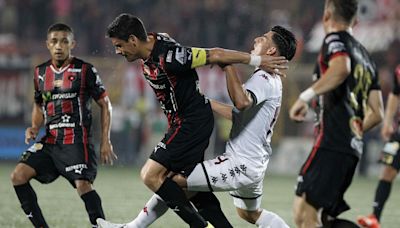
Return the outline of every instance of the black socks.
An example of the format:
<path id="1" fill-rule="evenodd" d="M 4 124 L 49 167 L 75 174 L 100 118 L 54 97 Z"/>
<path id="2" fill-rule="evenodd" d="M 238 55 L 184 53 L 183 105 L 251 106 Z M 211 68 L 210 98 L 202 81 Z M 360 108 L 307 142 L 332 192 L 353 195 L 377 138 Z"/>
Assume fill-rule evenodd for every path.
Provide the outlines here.
<path id="1" fill-rule="evenodd" d="M 15 186 L 14 187 L 15 191 L 20 202 L 23 210 L 32 223 L 36 228 L 47 228 L 48 226 L 43 216 L 40 208 L 37 202 L 37 198 L 36 194 L 31 186 L 29 182 L 21 185 Z"/>
<path id="2" fill-rule="evenodd" d="M 380 180 L 377 187 L 375 195 L 374 203 L 373 208 L 373 213 L 379 221 L 381 216 L 382 210 L 383 212 L 384 205 L 390 194 L 392 185 L 392 182 L 388 182 L 383 180 Z"/>
<path id="3" fill-rule="evenodd" d="M 195 196 L 190 199 L 190 200 L 195 206 L 198 210 L 198 211 L 203 218 L 208 221 L 216 228 L 231 228 L 233 227 L 225 216 L 221 209 L 219 200 L 217 198 L 212 192 L 198 192 Z"/>
<path id="4" fill-rule="evenodd" d="M 90 222 L 93 224 L 91 225 L 95 225 L 97 224 L 96 221 L 97 218 L 101 218 L 105 219 L 105 218 L 101 203 L 101 200 L 99 196 L 95 190 L 93 190 L 91 191 L 86 193 L 82 195 L 81 194 L 81 199 L 84 201 L 85 205 L 85 207 L 89 216 Z"/>
<path id="5" fill-rule="evenodd" d="M 156 193 L 158 195 L 163 199 L 169 208 L 170 208 L 180 217 L 191 227 L 202 228 L 207 226 L 206 222 L 200 215 L 186 197 L 184 191 L 179 187 L 177 183 L 168 178 L 167 177 Z"/>

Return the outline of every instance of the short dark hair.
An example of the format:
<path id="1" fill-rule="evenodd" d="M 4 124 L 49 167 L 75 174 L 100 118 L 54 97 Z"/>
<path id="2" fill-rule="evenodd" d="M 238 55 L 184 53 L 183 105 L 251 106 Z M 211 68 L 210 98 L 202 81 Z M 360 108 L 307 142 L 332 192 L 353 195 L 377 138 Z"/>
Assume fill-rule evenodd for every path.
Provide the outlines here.
<path id="1" fill-rule="evenodd" d="M 327 5 L 328 7 L 332 7 L 334 19 L 341 20 L 346 23 L 350 24 L 356 16 L 358 8 L 358 0 L 327 0 Z"/>
<path id="2" fill-rule="evenodd" d="M 73 34 L 73 31 L 71 27 L 63 23 L 56 23 L 52 25 L 48 28 L 47 33 L 48 34 L 50 34 L 52 32 L 59 31 L 63 31 L 68 32 L 72 34 Z"/>
<path id="3" fill-rule="evenodd" d="M 294 56 L 296 52 L 296 50 L 297 42 L 293 33 L 281 26 L 275 26 L 270 30 L 274 32 L 273 36 L 272 37 L 273 42 L 277 45 L 278 50 L 281 56 L 284 56 L 287 60 L 291 60 Z"/>
<path id="4" fill-rule="evenodd" d="M 124 13 L 116 17 L 112 23 L 107 27 L 107 36 L 111 38 L 117 38 L 126 41 L 128 40 L 130 35 L 135 35 L 138 39 L 142 41 L 146 41 L 147 37 L 147 33 L 142 21 L 137 17 L 130 14 Z"/>

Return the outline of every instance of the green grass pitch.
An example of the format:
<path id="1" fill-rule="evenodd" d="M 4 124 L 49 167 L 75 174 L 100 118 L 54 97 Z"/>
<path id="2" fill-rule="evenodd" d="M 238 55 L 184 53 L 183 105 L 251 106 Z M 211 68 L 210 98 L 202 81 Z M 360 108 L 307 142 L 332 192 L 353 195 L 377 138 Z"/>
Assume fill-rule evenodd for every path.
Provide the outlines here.
<path id="1" fill-rule="evenodd" d="M 106 167 L 100 166 L 95 188 L 101 196 L 107 219 L 117 222 L 126 222 L 131 220 L 139 211 L 152 194 L 143 184 L 139 178 L 138 168 L 126 167 Z M 70 228 L 81 227 L 90 227 L 83 203 L 75 191 L 65 179 L 59 178 L 53 184 L 43 185 L 35 181 L 31 182 L 38 196 L 39 203 L 50 227 Z M 292 203 L 296 176 L 285 176 L 267 175 L 264 184 L 264 194 L 262 206 L 280 215 L 293 228 L 292 213 Z M 0 163 L 0 228 L 16 228 L 33 227 L 23 213 L 9 179 L 9 175 L 15 164 L 5 163 Z M 356 178 L 345 196 L 352 209 L 341 216 L 354 221 L 357 215 L 370 213 L 372 200 L 378 178 Z M 397 180 L 392 188 L 392 193 L 383 213 L 382 228 L 395 228 L 400 227 L 400 188 Z M 228 193 L 217 193 L 225 213 L 234 227 L 246 228 L 254 226 L 243 221 L 237 216 L 231 199 Z M 163 216 L 150 227 L 174 228 L 188 227 L 173 213 L 169 211 Z"/>

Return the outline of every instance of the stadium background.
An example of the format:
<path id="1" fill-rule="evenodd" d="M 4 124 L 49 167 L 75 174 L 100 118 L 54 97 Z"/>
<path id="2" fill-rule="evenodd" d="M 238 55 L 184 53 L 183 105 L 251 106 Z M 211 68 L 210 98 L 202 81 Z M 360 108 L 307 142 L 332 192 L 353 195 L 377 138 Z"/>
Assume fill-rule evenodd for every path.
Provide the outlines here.
<path id="1" fill-rule="evenodd" d="M 254 37 L 263 33 L 276 24 L 286 26 L 294 31 L 298 40 L 298 51 L 290 66 L 288 77 L 284 80 L 284 96 L 281 113 L 273 137 L 273 154 L 268 170 L 273 179 L 284 175 L 283 180 L 289 176 L 290 189 L 294 185 L 295 175 L 310 150 L 312 143 L 313 125 L 311 121 L 300 124 L 292 123 L 288 117 L 288 109 L 300 92 L 310 83 L 315 61 L 323 36 L 321 22 L 324 0 L 278 0 L 263 1 L 257 0 L 205 0 L 197 1 L 175 0 L 168 1 L 156 0 L 88 0 L 84 1 L 62 0 L 0 0 L 0 181 L 0 192 L 6 194 L 12 191 L 8 175 L 20 154 L 26 147 L 23 142 L 25 128 L 29 126 L 33 97 L 32 75 L 34 66 L 48 59 L 48 52 L 45 47 L 46 31 L 49 25 L 55 22 L 65 22 L 73 27 L 77 44 L 73 54 L 94 64 L 97 68 L 107 89 L 113 105 L 113 122 L 111 136 L 115 152 L 120 156 L 115 167 L 108 169 L 101 168 L 99 176 L 105 170 L 117 176 L 126 172 L 125 167 L 132 167 L 135 171 L 148 156 L 154 146 L 162 136 L 166 126 L 165 117 L 159 109 L 152 92 L 142 77 L 140 67 L 135 64 L 127 64 L 124 59 L 115 55 L 110 41 L 105 38 L 105 28 L 119 13 L 128 12 L 141 17 L 149 32 L 165 32 L 184 45 L 202 47 L 220 47 L 248 51 L 252 48 Z M 396 64 L 400 63 L 400 0 L 360 0 L 359 22 L 354 31 L 355 36 L 368 48 L 378 65 L 382 89 L 385 99 L 391 87 L 392 72 Z M 366 135 L 365 153 L 357 174 L 355 182 L 366 183 L 369 194 L 364 197 L 371 201 L 379 166 L 376 162 L 382 143 L 379 137 L 379 127 Z M 223 74 L 217 66 L 209 66 L 198 69 L 202 91 L 209 97 L 228 102 Z M 217 117 L 215 129 L 207 153 L 208 157 L 221 153 L 230 128 L 229 123 Z M 94 104 L 94 137 L 98 140 L 99 118 L 97 110 Z M 244 81 L 253 69 L 241 64 L 239 69 Z M 10 196 L 10 202 L 3 204 L 17 206 L 15 196 Z M 283 206 L 290 217 L 290 202 Z M 0 215 L 0 224 L 8 224 L 4 219 Z M 367 202 L 368 208 L 364 208 L 365 213 L 369 212 L 370 202 Z M 0 212 L 4 209 L 0 199 Z M 392 195 L 399 193 L 395 188 Z M 287 193 L 292 197 L 292 189 Z M 397 222 L 400 214 L 397 209 Z M 142 185 L 138 179 L 136 185 Z M 124 183 L 129 181 L 119 179 Z"/>

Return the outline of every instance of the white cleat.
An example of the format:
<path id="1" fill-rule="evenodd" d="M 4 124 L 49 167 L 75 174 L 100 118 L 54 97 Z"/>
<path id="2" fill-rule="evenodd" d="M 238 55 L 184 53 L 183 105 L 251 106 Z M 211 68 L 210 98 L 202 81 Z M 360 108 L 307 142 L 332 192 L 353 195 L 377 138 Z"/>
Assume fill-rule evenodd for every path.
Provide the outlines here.
<path id="1" fill-rule="evenodd" d="M 125 224 L 120 224 L 112 223 L 101 218 L 97 218 L 96 221 L 99 228 L 125 228 L 128 226 Z"/>

